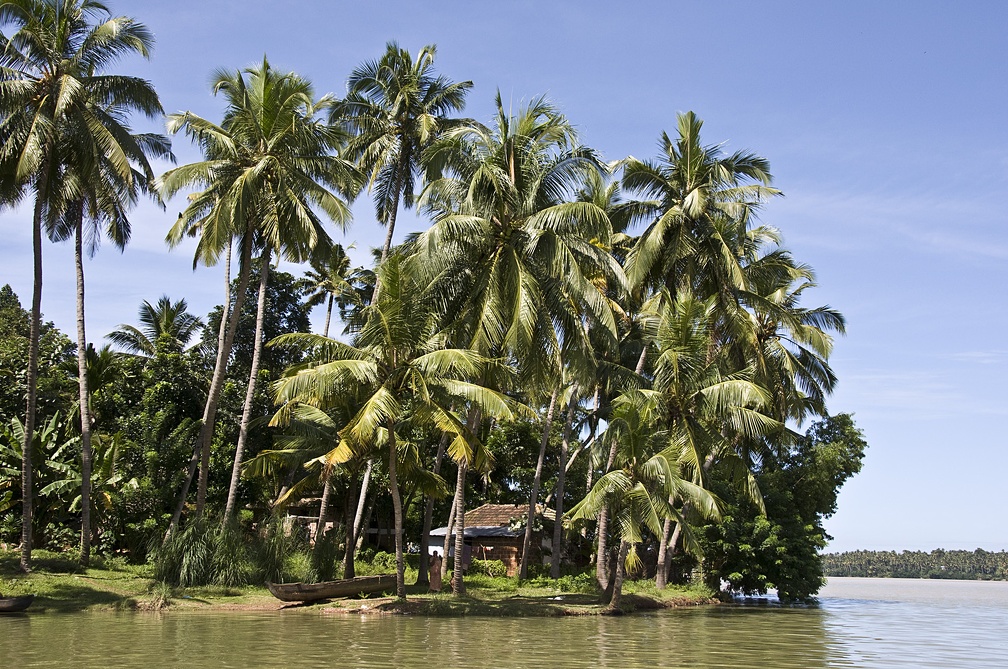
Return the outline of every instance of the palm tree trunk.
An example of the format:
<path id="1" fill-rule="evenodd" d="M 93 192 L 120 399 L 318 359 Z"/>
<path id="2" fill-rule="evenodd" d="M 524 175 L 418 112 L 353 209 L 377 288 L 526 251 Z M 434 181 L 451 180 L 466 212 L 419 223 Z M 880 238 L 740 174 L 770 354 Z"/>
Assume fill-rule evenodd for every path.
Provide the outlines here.
<path id="1" fill-rule="evenodd" d="M 27 388 L 26 411 L 22 449 L 22 535 L 20 559 L 20 568 L 25 574 L 31 571 L 33 504 L 33 484 L 32 451 L 36 415 L 38 362 L 41 310 L 42 284 L 43 279 L 41 230 L 42 226 L 43 200 L 42 195 L 47 191 L 47 167 L 44 161 L 40 168 L 39 180 L 36 186 L 36 199 L 33 214 L 33 292 L 29 342 L 28 368 L 26 382 Z"/>
<path id="2" fill-rule="evenodd" d="M 323 476 L 325 481 L 321 501 L 319 515 L 315 531 L 315 539 L 314 548 L 317 549 L 320 543 L 324 530 L 325 519 L 327 512 L 332 489 L 331 482 L 331 478 L 323 469 Z"/>
<path id="3" fill-rule="evenodd" d="M 328 296 L 326 316 L 324 325 L 323 336 L 328 338 L 328 334 L 330 325 L 332 310 L 334 299 L 333 295 L 330 293 Z"/>
<path id="4" fill-rule="evenodd" d="M 455 506 L 455 522 L 454 526 L 455 548 L 452 586 L 453 596 L 460 597 L 465 594 L 465 588 L 463 576 L 464 568 L 464 534 L 465 524 L 464 520 L 465 510 L 465 487 L 467 467 L 466 462 L 459 462 L 456 485 Z"/>
<path id="5" fill-rule="evenodd" d="M 178 500 L 172 519 L 164 537 L 164 541 L 168 540 L 179 524 L 191 484 L 199 467 L 202 448 L 198 438 L 193 454 Z M 225 260 L 224 276 L 225 298 L 222 310 L 222 314 L 218 332 L 217 351 L 223 350 L 226 333 L 231 314 L 231 266 L 232 254 L 231 243 L 229 242 Z"/>
<path id="6" fill-rule="evenodd" d="M 664 523 L 662 536 L 659 545 L 656 567 L 656 588 L 660 590 L 665 588 L 667 584 L 668 568 L 668 556 L 669 558 L 668 544 L 672 521 L 671 518 L 666 518 Z"/>
<path id="7" fill-rule="evenodd" d="M 446 528 L 446 532 L 443 547 L 443 558 L 441 566 L 441 577 L 443 582 L 447 574 L 448 566 L 448 558 L 450 554 L 450 550 L 452 545 L 452 536 L 455 525 L 456 514 L 458 507 L 458 494 L 456 489 L 450 510 Z"/>
<path id="8" fill-rule="evenodd" d="M 434 499 L 428 495 L 425 504 L 425 509 L 420 542 L 419 564 L 416 585 L 429 585 L 429 534 L 432 522 Z M 450 434 L 445 432 L 440 439 L 433 469 L 433 474 L 440 474 L 442 462 Z"/>
<path id="9" fill-rule="evenodd" d="M 201 450 L 201 462 L 197 493 L 196 516 L 202 517 L 205 507 L 208 482 L 210 458 L 217 407 L 226 369 L 250 277 L 252 238 L 251 233 L 246 233 L 242 240 L 239 261 L 238 285 L 222 347 L 218 347 L 217 358 L 204 412 L 199 438 Z"/>
<path id="10" fill-rule="evenodd" d="M 555 579 L 560 577 L 560 564 L 563 546 L 564 485 L 570 441 L 576 403 L 576 395 L 573 390 L 569 403 L 559 458 L 558 480 L 556 486 L 555 518 L 553 536 L 553 550 L 550 575 Z"/>
<path id="11" fill-rule="evenodd" d="M 189 489 L 199 466 L 201 449 L 198 442 L 195 446 L 186 477 L 183 483 L 172 519 L 164 536 L 164 543 L 168 540 L 179 524 Z"/>
<path id="12" fill-rule="evenodd" d="M 263 343 L 263 329 L 272 247 L 267 244 L 262 254 L 260 272 L 260 283 L 258 295 L 256 326 L 255 330 L 251 368 L 234 460 L 226 506 L 222 523 L 226 523 L 232 517 L 236 501 L 238 483 L 245 446 L 247 442 L 249 425 L 251 418 Z"/>
<path id="13" fill-rule="evenodd" d="M 71 214 L 75 217 L 75 250 L 77 326 L 78 351 L 79 409 L 81 425 L 82 460 L 81 503 L 82 512 L 81 516 L 80 565 L 87 568 L 89 564 L 91 541 L 91 482 L 93 459 L 91 443 L 91 419 L 89 405 L 89 392 L 87 374 L 87 349 L 84 306 L 85 291 L 82 246 L 83 222 L 83 203 L 76 203 Z"/>
<path id="14" fill-rule="evenodd" d="M 353 524 L 353 543 L 359 550 L 359 539 L 363 530 L 362 523 L 364 519 L 364 512 L 371 475 L 373 470 L 374 462 L 373 458 L 368 460 L 362 481 L 361 488 Z M 368 519 L 370 519 L 370 513 L 368 513 Z"/>
<path id="15" fill-rule="evenodd" d="M 404 574 L 405 568 L 402 541 L 403 509 L 397 477 L 397 454 L 395 428 L 395 421 L 390 418 L 387 423 L 389 447 L 389 473 L 390 489 L 393 503 L 394 521 L 397 589 L 397 598 L 404 601 L 406 597 Z"/>
<path id="16" fill-rule="evenodd" d="M 355 577 L 355 568 L 354 559 L 355 547 L 353 533 L 354 510 L 355 510 L 354 498 L 351 492 L 353 477 L 351 477 L 350 485 L 348 484 L 344 502 L 344 523 L 345 547 L 343 565 L 343 578 L 347 579 Z"/>
<path id="17" fill-rule="evenodd" d="M 620 547 L 617 559 L 612 596 L 606 610 L 607 613 L 614 614 L 620 613 L 620 608 L 622 593 L 622 588 L 625 577 L 625 564 L 626 558 L 629 548 L 629 543 L 625 541 L 621 541 Z"/>
<path id="18" fill-rule="evenodd" d="M 608 509 L 603 507 L 599 515 L 597 530 L 598 537 L 596 559 L 596 577 L 600 587 L 606 587 L 609 580 L 609 573 L 607 539 L 608 525 Z M 642 375 L 645 366 L 648 347 L 645 341 L 635 370 L 635 374 Z M 605 470 L 606 474 L 612 467 L 615 460 L 617 444 L 614 442 L 611 446 Z"/>
<path id="19" fill-rule="evenodd" d="M 384 262 L 387 258 L 391 249 L 398 208 L 403 181 L 403 173 L 410 158 L 408 149 L 401 154 L 396 174 L 392 206 L 390 211 L 386 237 L 383 246 L 380 262 Z M 377 294 L 378 287 L 376 286 L 375 294 Z"/>
<path id="20" fill-rule="evenodd" d="M 524 580 L 528 578 L 528 558 L 531 547 L 536 510 L 545 456 L 545 452 L 548 442 L 558 393 L 558 389 L 553 389 L 550 402 L 543 428 L 542 439 L 533 481 L 521 558 L 519 579 Z"/>

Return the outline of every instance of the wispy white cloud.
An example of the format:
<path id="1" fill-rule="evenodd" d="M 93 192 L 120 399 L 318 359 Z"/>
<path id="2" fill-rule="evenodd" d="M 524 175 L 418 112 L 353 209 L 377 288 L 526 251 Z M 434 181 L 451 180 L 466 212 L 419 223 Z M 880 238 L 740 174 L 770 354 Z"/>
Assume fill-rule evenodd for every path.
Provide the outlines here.
<path id="1" fill-rule="evenodd" d="M 986 351 L 968 351 L 955 353 L 948 356 L 950 359 L 961 362 L 974 363 L 980 365 L 993 365 L 1008 362 L 1008 350 L 988 350 Z"/>

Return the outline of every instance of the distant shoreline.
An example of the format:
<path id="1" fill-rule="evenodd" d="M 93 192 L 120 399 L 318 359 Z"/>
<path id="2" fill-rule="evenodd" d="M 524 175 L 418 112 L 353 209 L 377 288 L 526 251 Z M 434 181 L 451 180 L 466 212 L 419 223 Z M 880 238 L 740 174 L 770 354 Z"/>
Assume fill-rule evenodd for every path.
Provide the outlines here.
<path id="1" fill-rule="evenodd" d="M 861 577 L 962 580 L 1008 580 L 1008 551 L 987 551 L 979 548 L 973 551 L 936 549 L 932 551 L 870 551 L 866 550 L 821 554 L 824 576 L 829 577 Z"/>

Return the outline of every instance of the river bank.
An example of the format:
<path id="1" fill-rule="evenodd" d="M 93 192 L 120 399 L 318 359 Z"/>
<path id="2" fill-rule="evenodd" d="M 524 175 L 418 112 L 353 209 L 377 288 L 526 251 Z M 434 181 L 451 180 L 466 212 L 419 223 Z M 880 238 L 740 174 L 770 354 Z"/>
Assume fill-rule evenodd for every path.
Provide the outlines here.
<path id="1" fill-rule="evenodd" d="M 565 577 L 558 579 L 538 578 L 520 583 L 515 579 L 471 575 L 466 577 L 467 596 L 458 599 L 449 593 L 428 593 L 425 587 L 408 585 L 405 604 L 387 595 L 331 600 L 305 605 L 294 605 L 277 600 L 262 586 L 215 586 L 176 588 L 152 579 L 150 565 L 131 565 L 122 560 L 96 557 L 91 568 L 82 570 L 71 555 L 37 551 L 34 555 L 34 571 L 26 576 L 18 571 L 18 553 L 0 550 L 0 595 L 36 594 L 31 612 L 137 611 L 295 611 L 332 615 L 400 614 L 438 616 L 544 617 L 600 614 L 605 609 L 601 593 L 594 589 L 589 576 Z M 670 587 L 660 591 L 649 581 L 625 582 L 622 613 L 716 603 L 715 593 L 701 586 Z"/>

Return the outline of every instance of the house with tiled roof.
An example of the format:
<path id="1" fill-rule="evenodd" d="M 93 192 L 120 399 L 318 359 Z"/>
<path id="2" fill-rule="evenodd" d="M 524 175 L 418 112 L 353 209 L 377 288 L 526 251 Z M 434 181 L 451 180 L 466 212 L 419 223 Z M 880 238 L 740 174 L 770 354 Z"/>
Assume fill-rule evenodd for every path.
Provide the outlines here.
<path id="1" fill-rule="evenodd" d="M 525 520 L 528 510 L 528 505 L 486 504 L 465 513 L 465 529 L 463 535 L 465 550 L 463 556 L 463 568 L 468 569 L 472 559 L 489 560 L 500 560 L 507 567 L 507 576 L 514 576 L 519 568 L 525 532 Z M 441 527 L 431 531 L 429 537 L 430 550 L 441 553 L 448 527 Z M 530 557 L 536 560 L 541 560 L 541 540 L 540 533 L 536 532 L 533 537 L 532 545 L 535 555 Z M 450 543 L 449 557 L 454 557 L 454 537 Z"/>

